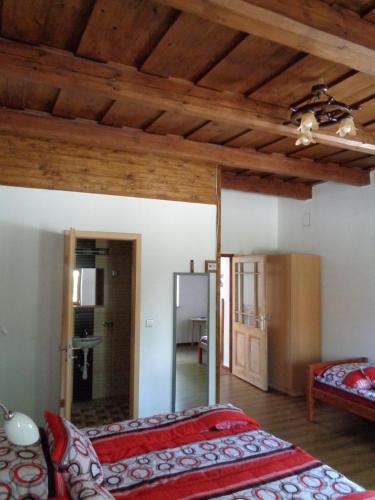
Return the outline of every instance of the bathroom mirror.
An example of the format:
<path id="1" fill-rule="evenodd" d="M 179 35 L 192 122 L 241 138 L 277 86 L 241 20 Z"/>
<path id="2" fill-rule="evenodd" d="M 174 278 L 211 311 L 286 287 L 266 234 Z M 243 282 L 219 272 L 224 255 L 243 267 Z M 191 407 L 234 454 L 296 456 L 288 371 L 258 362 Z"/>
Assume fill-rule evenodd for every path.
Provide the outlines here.
<path id="1" fill-rule="evenodd" d="M 104 300 L 104 269 L 98 268 L 81 268 L 73 270 L 73 303 L 75 307 L 88 307 L 103 306 Z"/>
<path id="2" fill-rule="evenodd" d="M 174 273 L 174 281 L 173 308 L 174 312 L 173 329 L 173 372 L 172 405 L 173 412 L 197 406 L 208 404 L 209 348 L 209 295 L 210 283 L 208 273 Z"/>

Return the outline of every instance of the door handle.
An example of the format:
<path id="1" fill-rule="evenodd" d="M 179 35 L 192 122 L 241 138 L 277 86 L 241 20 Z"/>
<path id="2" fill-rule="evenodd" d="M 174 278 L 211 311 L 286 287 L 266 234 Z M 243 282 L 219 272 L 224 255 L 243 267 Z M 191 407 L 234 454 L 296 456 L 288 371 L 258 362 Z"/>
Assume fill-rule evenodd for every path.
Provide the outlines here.
<path id="1" fill-rule="evenodd" d="M 73 351 L 78 350 L 81 348 L 79 347 L 75 347 L 70 344 L 67 344 L 69 345 L 63 347 L 61 346 L 60 345 L 59 350 L 66 353 L 66 357 L 65 355 L 66 361 L 68 361 L 79 358 L 77 357 L 79 356 L 73 355 Z"/>
<path id="2" fill-rule="evenodd" d="M 261 315 L 259 316 L 260 328 L 263 332 L 264 331 L 266 330 L 268 318 L 267 315 Z"/>

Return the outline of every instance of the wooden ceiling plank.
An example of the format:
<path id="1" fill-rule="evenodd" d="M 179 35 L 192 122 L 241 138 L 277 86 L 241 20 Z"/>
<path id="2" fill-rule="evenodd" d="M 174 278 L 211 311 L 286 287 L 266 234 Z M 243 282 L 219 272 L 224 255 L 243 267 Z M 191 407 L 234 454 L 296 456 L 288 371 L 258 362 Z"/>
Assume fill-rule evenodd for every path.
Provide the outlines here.
<path id="1" fill-rule="evenodd" d="M 177 14 L 174 10 L 158 4 L 151 0 L 97 0 L 86 28 L 82 36 L 77 53 L 82 56 L 100 61 L 113 61 L 139 67 L 171 25 L 175 21 Z"/>
<path id="2" fill-rule="evenodd" d="M 336 100 L 352 104 L 360 102 L 363 103 L 372 99 L 375 97 L 375 78 L 369 75 L 358 73 L 356 73 L 329 88 L 329 93 L 333 95 Z M 375 62 L 375 54 L 373 60 Z M 365 107 L 365 104 L 361 105 Z"/>
<path id="3" fill-rule="evenodd" d="M 373 156 L 367 156 L 359 159 L 354 160 L 348 163 L 347 162 L 348 167 L 370 168 L 375 168 L 375 157 Z"/>
<path id="4" fill-rule="evenodd" d="M 23 0 L 4 0 L 2 24 L 1 32 L 3 36 L 20 41 L 36 44 L 43 44 L 62 49 L 71 50 L 76 49 L 82 33 L 91 12 L 94 0 L 32 0 L 27 1 Z"/>
<path id="5" fill-rule="evenodd" d="M 122 101 L 115 101 L 101 120 L 101 124 L 110 126 L 121 127 L 145 128 L 150 123 L 157 119 L 163 112 L 150 106 L 143 105 L 140 103 L 125 99 L 120 100 Z"/>
<path id="6" fill-rule="evenodd" d="M 17 40 L 35 44 L 41 43 L 43 39 L 44 26 L 47 18 L 49 0 L 37 0 L 33 1 L 17 0 L 3 0 L 1 32 L 2 36 Z"/>
<path id="7" fill-rule="evenodd" d="M 296 152 L 305 149 L 305 146 L 295 146 L 295 140 L 290 138 L 283 138 L 257 149 L 260 151 L 266 153 L 278 153 L 288 155 Z"/>
<path id="8" fill-rule="evenodd" d="M 248 94 L 250 91 L 254 90 L 295 62 L 298 52 L 287 47 L 256 37 L 249 35 L 211 70 L 204 77 L 199 80 L 199 85 L 217 90 Z"/>
<path id="9" fill-rule="evenodd" d="M 236 31 L 191 15 L 182 13 L 173 25 L 167 32 L 142 66 L 143 71 L 165 77 L 173 77 L 191 81 L 195 81 L 205 74 L 246 36 Z"/>
<path id="10" fill-rule="evenodd" d="M 211 143 L 216 144 L 221 144 L 225 143 L 246 132 L 246 129 L 239 127 L 235 127 L 231 125 L 221 122 L 211 121 L 200 128 L 196 130 L 189 135 L 185 136 L 190 140 L 194 140 L 194 141 Z"/>
<path id="11" fill-rule="evenodd" d="M 268 133 L 263 131 L 255 130 L 251 130 L 225 143 L 226 146 L 237 147 L 249 147 L 254 149 L 258 149 L 273 142 L 277 140 L 282 139 L 282 137 Z"/>
<path id="12" fill-rule="evenodd" d="M 277 76 L 251 94 L 252 98 L 262 101 L 289 106 L 304 99 L 310 93 L 312 85 L 324 82 L 328 85 L 349 73 L 350 69 L 340 64 L 330 62 L 314 56 L 308 55 L 301 59 Z"/>
<path id="13" fill-rule="evenodd" d="M 300 200 L 312 199 L 312 189 L 311 185 L 303 184 L 297 184 L 275 179 L 263 179 L 257 176 L 241 177 L 235 174 L 228 172 L 222 172 L 221 181 L 221 185 L 222 189 L 229 189 L 247 192 L 293 198 Z"/>
<path id="14" fill-rule="evenodd" d="M 342 151 L 342 148 L 328 146 L 324 144 L 316 144 L 304 148 L 297 151 L 288 155 L 289 157 L 298 158 L 305 158 L 309 159 L 318 160 L 322 157 Z"/>
<path id="15" fill-rule="evenodd" d="M 311 0 L 304 2 L 297 0 L 282 2 L 275 0 L 208 0 L 157 0 L 163 4 L 243 32 L 252 34 L 337 63 L 342 64 L 362 72 L 375 76 L 375 67 L 373 63 L 375 51 L 375 25 L 344 9 L 338 11 L 318 0 Z"/>
<path id="16" fill-rule="evenodd" d="M 52 113 L 57 116 L 68 118 L 80 118 L 99 121 L 104 116 L 111 106 L 113 101 L 110 99 L 88 92 L 82 93 L 84 92 L 61 91 L 54 105 Z"/>
<path id="17" fill-rule="evenodd" d="M 96 124 L 92 122 L 59 118 L 44 114 L 27 113 L 3 108 L 0 112 L 0 131 L 18 136 L 48 139 L 94 147 L 137 152 L 145 152 L 183 159 L 196 160 L 229 167 L 252 169 L 262 172 L 274 173 L 318 180 L 328 180 L 356 185 L 367 185 L 370 181 L 369 174 L 359 169 L 347 168 L 331 163 L 324 164 L 287 158 L 281 155 L 270 155 L 254 151 L 230 148 L 213 144 L 203 144 L 173 136 L 160 136 L 133 129 L 120 129 Z"/>
<path id="18" fill-rule="evenodd" d="M 355 12 L 361 14 L 363 10 L 366 10 L 373 2 L 373 0 L 322 0 L 326 3 L 333 6 L 337 6 L 342 7 L 353 10 Z"/>
<path id="19" fill-rule="evenodd" d="M 375 24 L 375 7 L 373 7 L 364 17 L 366 20 Z"/>
<path id="20" fill-rule="evenodd" d="M 299 133 L 296 127 L 284 124 L 290 114 L 286 108 L 258 101 L 236 94 L 231 94 L 203 88 L 193 84 L 146 74 L 119 64 L 105 64 L 84 59 L 65 52 L 36 47 L 0 39 L 0 63 L 3 73 L 20 77 L 36 83 L 48 84 L 65 90 L 94 93 L 112 100 L 130 99 L 161 110 L 175 111 L 204 119 L 226 123 L 238 127 L 261 130 L 276 135 L 282 135 L 290 137 L 297 137 Z M 321 129 L 313 135 L 318 142 L 347 149 L 351 149 L 370 154 L 375 154 L 375 134 L 371 131 L 359 129 L 356 137 L 339 137 L 334 131 Z"/>
<path id="21" fill-rule="evenodd" d="M 173 134 L 182 136 L 186 136 L 192 133 L 197 129 L 201 128 L 207 121 L 204 119 L 198 117 L 194 117 L 175 112 L 164 112 L 145 129 L 147 132 L 165 135 L 168 134 Z"/>
<path id="22" fill-rule="evenodd" d="M 50 112 L 52 109 L 58 94 L 58 89 L 46 85 L 42 85 L 28 82 L 29 81 L 11 77 L 7 77 L 0 75 L 0 106 L 9 107 L 19 109 L 33 109 L 39 111 L 43 111 Z"/>
<path id="23" fill-rule="evenodd" d="M 95 1 L 96 0 L 70 0 L 66 1 L 56 0 L 51 0 L 50 5 L 41 43 L 45 45 L 67 50 L 74 51 L 77 49 L 83 33 L 89 20 Z"/>
<path id="24" fill-rule="evenodd" d="M 342 150 L 342 151 L 337 153 L 331 154 L 327 156 L 319 158 L 319 161 L 326 162 L 333 162 L 343 164 L 345 164 L 355 160 L 358 160 L 364 157 L 367 157 L 367 155 L 363 155 L 354 151 L 353 151 Z"/>

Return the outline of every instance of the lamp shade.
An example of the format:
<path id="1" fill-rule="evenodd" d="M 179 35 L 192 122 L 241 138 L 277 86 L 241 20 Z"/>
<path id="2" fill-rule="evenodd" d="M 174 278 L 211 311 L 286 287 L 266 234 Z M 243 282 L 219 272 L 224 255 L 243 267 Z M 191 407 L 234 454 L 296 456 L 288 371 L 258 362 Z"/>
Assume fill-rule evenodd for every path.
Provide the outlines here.
<path id="1" fill-rule="evenodd" d="M 4 427 L 6 438 L 7 436 L 8 441 L 18 446 L 26 446 L 31 445 L 37 442 L 40 438 L 39 431 L 37 426 L 31 418 L 24 414 L 19 412 L 14 412 L 9 419 L 5 419 L 4 423 Z"/>

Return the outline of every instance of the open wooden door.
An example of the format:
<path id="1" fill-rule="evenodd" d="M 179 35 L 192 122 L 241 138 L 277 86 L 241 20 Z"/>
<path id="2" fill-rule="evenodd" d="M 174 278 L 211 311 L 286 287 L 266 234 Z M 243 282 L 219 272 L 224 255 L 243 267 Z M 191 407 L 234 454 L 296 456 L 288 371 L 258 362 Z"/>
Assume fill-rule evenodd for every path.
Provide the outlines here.
<path id="1" fill-rule="evenodd" d="M 265 256 L 234 256 L 233 260 L 232 279 L 232 302 L 233 306 L 232 323 L 232 373 L 238 377 L 264 390 L 268 390 L 267 355 L 267 323 L 265 275 Z"/>
<path id="2" fill-rule="evenodd" d="M 72 372 L 73 348 L 72 344 L 73 330 L 73 273 L 75 261 L 76 234 L 74 228 L 64 232 L 64 271 L 62 325 L 60 349 L 61 355 L 60 411 L 61 415 L 69 419 L 71 418 L 72 394 L 72 389 L 73 381 Z"/>

